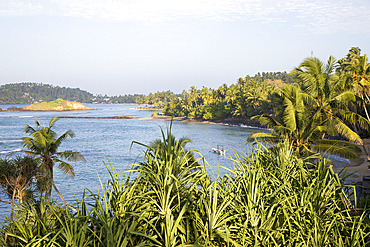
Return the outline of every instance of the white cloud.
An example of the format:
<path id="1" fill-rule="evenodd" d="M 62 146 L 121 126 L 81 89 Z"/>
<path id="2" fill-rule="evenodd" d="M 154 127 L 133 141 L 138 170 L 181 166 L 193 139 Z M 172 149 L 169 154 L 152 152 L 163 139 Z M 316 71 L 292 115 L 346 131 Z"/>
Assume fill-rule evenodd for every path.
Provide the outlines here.
<path id="1" fill-rule="evenodd" d="M 369 32 L 370 20 L 370 2 L 366 0 L 285 0 L 210 0 L 116 0 L 0 0 L 0 16 L 25 16 L 48 15 L 81 17 L 91 19 L 117 21 L 163 22 L 180 18 L 192 18 L 215 19 L 231 21 L 236 20 L 252 20 L 264 23 L 277 22 L 285 22 L 304 27 L 317 32 L 335 32 L 339 31 L 360 32 Z"/>

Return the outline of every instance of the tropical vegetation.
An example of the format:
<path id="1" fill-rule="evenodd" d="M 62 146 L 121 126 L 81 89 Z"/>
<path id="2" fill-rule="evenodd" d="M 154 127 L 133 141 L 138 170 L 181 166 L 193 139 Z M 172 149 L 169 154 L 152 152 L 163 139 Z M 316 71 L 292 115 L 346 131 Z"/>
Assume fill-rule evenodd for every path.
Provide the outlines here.
<path id="1" fill-rule="evenodd" d="M 277 106 L 273 115 L 266 113 L 252 117 L 259 120 L 261 124 L 268 126 L 272 131 L 272 133 L 254 133 L 249 139 L 250 141 L 257 140 L 261 140 L 273 143 L 277 143 L 284 139 L 290 140 L 293 144 L 293 148 L 296 153 L 300 155 L 310 155 L 315 152 L 327 152 L 335 154 L 348 158 L 356 158 L 360 149 L 354 144 L 362 144 L 363 142 L 357 131 L 357 126 L 368 131 L 370 130 L 370 121 L 359 112 L 351 110 L 359 104 L 364 104 L 366 109 L 366 102 L 360 97 L 356 93 L 348 84 L 350 73 L 344 72 L 350 70 L 342 63 L 337 64 L 333 57 L 329 57 L 327 64 L 325 66 L 318 58 L 308 58 L 303 61 L 300 66 L 294 69 L 292 73 L 296 82 L 295 84 L 287 85 L 278 92 L 275 97 Z M 343 66 L 344 71 L 340 70 L 335 71 L 336 67 Z"/>
<path id="2" fill-rule="evenodd" d="M 234 169 L 224 176 L 211 179 L 205 169 L 206 163 L 199 152 L 193 149 L 189 150 L 185 148 L 186 139 L 176 140 L 169 129 L 166 133 L 162 131 L 162 140 L 145 146 L 146 150 L 141 161 L 121 174 L 110 164 L 106 165 L 111 177 L 108 183 L 102 183 L 98 194 L 87 191 L 82 200 L 75 203 L 76 212 L 41 198 L 23 204 L 23 207 L 16 211 L 16 220 L 5 222 L 0 232 L 0 241 L 6 246 L 164 246 L 339 246 L 366 246 L 369 242 L 369 232 L 368 207 L 358 208 L 356 204 L 356 194 L 353 202 L 349 200 L 352 190 L 343 183 L 344 175 L 335 174 L 327 160 L 318 156 L 302 158 L 292 154 L 292 147 L 289 141 L 281 143 L 281 149 L 269 150 L 258 144 L 252 155 L 237 154 L 234 160 Z M 311 163 L 313 157 L 317 162 Z"/>
<path id="3" fill-rule="evenodd" d="M 51 84 L 35 83 L 26 82 L 24 83 L 14 83 L 2 85 L 0 87 L 0 104 L 28 104 L 37 102 L 58 100 L 56 99 L 61 98 L 65 100 L 80 102 L 91 102 L 92 94 L 86 91 L 82 90 L 78 88 L 75 89 L 50 85 Z"/>
<path id="4" fill-rule="evenodd" d="M 51 199 L 51 193 L 52 187 L 56 191 L 60 198 L 67 204 L 67 203 L 57 188 L 54 182 L 54 164 L 64 173 L 74 178 L 74 170 L 72 166 L 64 160 L 73 161 L 85 160 L 83 156 L 79 152 L 67 150 L 63 151 L 57 151 L 60 146 L 68 137 L 73 138 L 74 134 L 72 130 L 68 130 L 58 137 L 57 133 L 53 129 L 58 119 L 57 117 L 52 117 L 48 126 L 42 126 L 40 122 L 36 119 L 36 128 L 26 125 L 25 128 L 25 133 L 30 135 L 22 138 L 24 147 L 27 149 L 22 151 L 28 155 L 35 158 L 35 160 L 39 165 L 41 175 L 37 180 L 43 182 L 42 192 L 44 192 L 46 198 Z"/>
<path id="5" fill-rule="evenodd" d="M 44 127 L 36 120 L 36 129 L 26 124 L 25 131 L 29 136 L 23 138 L 25 151 L 36 163 L 28 162 L 35 167 L 35 173 L 30 172 L 29 166 L 10 159 L 1 161 L 0 169 L 7 172 L 0 180 L 1 189 L 8 197 L 15 211 L 2 225 L 0 232 L 0 243 L 6 246 L 231 246 L 370 246 L 370 197 L 357 198 L 355 186 L 344 183 L 346 176 L 345 170 L 338 174 L 333 171 L 332 163 L 323 157 L 323 153 L 332 153 L 351 158 L 357 157 L 360 150 L 357 145 L 363 143 L 362 138 L 370 129 L 370 119 L 368 115 L 370 67 L 366 55 L 361 55 L 359 48 L 352 48 L 346 57 L 337 61 L 330 56 L 326 64 L 316 58 L 307 58 L 289 74 L 266 73 L 252 78 L 248 76 L 229 86 L 225 84 L 217 89 L 198 88 L 192 87 L 178 96 L 169 92 L 153 94 L 141 102 L 164 106 L 163 113 L 197 119 L 253 118 L 270 128 L 271 133 L 256 133 L 251 136 L 253 152 L 247 154 L 235 152 L 232 159 L 234 166 L 226 175 L 213 178 L 207 172 L 207 163 L 200 152 L 194 149 L 187 149 L 188 138 L 176 139 L 171 131 L 172 123 L 166 131 L 161 130 L 162 138 L 149 144 L 133 142 L 131 146 L 138 145 L 145 148 L 141 161 L 127 166 L 121 174 L 109 162 L 106 166 L 111 178 L 106 184 L 101 181 L 99 193 L 85 191 L 81 200 L 72 205 L 61 205 L 49 200 L 52 186 L 62 198 L 53 180 L 53 170 L 55 163 L 65 173 L 73 176 L 73 167 L 62 159 L 70 161 L 84 158 L 78 152 L 68 151 L 58 152 L 58 147 L 68 137 L 74 137 L 71 129 L 60 136 L 52 129 L 58 118 L 52 118 L 48 126 Z"/>
<path id="6" fill-rule="evenodd" d="M 120 104 L 124 103 L 152 105 L 163 108 L 167 104 L 173 101 L 174 98 L 182 97 L 182 94 L 175 94 L 171 91 L 158 91 L 154 93 L 149 93 L 148 95 L 138 94 L 130 94 L 111 96 L 99 94 L 95 95 L 86 91 L 76 88 L 69 88 L 50 85 L 50 84 L 24 82 L 22 83 L 13 83 L 2 85 L 0 87 L 0 104 L 25 104 L 54 101 L 60 98 L 65 100 L 83 103 L 116 103 Z M 254 79 L 258 81 L 275 81 L 275 83 L 285 82 L 290 83 L 292 79 L 291 75 L 290 75 L 285 72 L 263 72 L 251 77 L 247 75 L 245 79 Z M 239 81 L 244 79 L 239 78 Z"/>
<path id="7" fill-rule="evenodd" d="M 274 101 L 273 94 L 286 84 L 281 80 L 272 80 L 268 79 L 262 80 L 266 77 L 251 77 L 247 76 L 243 79 L 239 78 L 237 83 L 229 86 L 225 83 L 217 89 L 206 88 L 198 89 L 193 86 L 187 91 L 183 91 L 180 97 L 175 98 L 164 106 L 163 112 L 167 115 L 180 116 L 185 116 L 192 119 L 201 119 L 210 120 L 230 118 L 243 119 L 249 118 L 257 114 L 268 113 L 272 113 L 274 109 Z"/>
<path id="8" fill-rule="evenodd" d="M 10 160 L 6 158 L 0 160 L 0 187 L 1 191 L 10 201 L 6 201 L 0 200 L 1 203 L 11 204 L 11 213 L 10 218 L 12 221 L 15 208 L 20 208 L 23 202 L 28 200 L 32 197 L 35 192 L 40 191 L 39 184 L 37 183 L 37 179 L 40 173 L 38 164 L 35 159 L 29 156 L 18 156 Z"/>

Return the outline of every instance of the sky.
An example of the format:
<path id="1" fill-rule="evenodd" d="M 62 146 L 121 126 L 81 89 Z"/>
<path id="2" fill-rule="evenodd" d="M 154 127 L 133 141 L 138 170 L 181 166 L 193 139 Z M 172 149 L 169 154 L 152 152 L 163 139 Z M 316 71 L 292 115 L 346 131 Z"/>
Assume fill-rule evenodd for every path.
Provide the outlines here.
<path id="1" fill-rule="evenodd" d="M 170 90 L 179 94 L 183 89 L 188 90 L 190 86 L 218 88 L 224 83 L 229 85 L 236 82 L 238 78 L 262 72 L 290 71 L 312 54 L 325 62 L 331 54 L 338 59 L 344 57 L 351 47 L 360 47 L 362 54 L 370 54 L 370 0 L 185 0 L 5 0 L 0 0 L 0 84 L 24 82 L 37 82 L 86 90 L 94 94 L 120 95 L 129 94 L 147 94 L 151 92 Z"/>

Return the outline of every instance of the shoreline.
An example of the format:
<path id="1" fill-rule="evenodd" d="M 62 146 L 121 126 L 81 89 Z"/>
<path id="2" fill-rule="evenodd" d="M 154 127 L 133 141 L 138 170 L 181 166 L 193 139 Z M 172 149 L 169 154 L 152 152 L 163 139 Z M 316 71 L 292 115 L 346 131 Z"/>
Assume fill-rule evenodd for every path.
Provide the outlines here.
<path id="1" fill-rule="evenodd" d="M 266 129 L 268 128 L 263 127 L 257 120 L 247 119 L 236 119 L 230 118 L 222 119 L 210 120 L 194 119 L 190 119 L 186 117 L 173 117 L 173 121 L 191 122 L 206 123 L 213 123 L 226 125 L 237 126 L 244 126 L 256 128 Z M 159 115 L 153 115 L 155 116 L 137 118 L 137 119 L 142 120 L 156 120 L 171 121 L 172 117 L 173 116 Z"/>
<path id="2" fill-rule="evenodd" d="M 370 172 L 369 167 L 370 164 L 367 159 L 367 155 L 363 152 L 359 154 L 359 158 L 355 159 L 349 159 L 350 163 L 350 165 L 346 167 L 346 173 L 348 174 L 353 173 L 352 175 L 348 177 L 348 179 L 353 181 L 362 182 L 364 176 L 370 176 Z M 363 139 L 364 145 L 367 151 L 369 152 L 370 150 L 370 138 L 365 138 L 367 139 Z M 362 150 L 363 150 L 363 146 L 359 146 Z"/>
<path id="3" fill-rule="evenodd" d="M 363 152 L 359 154 L 359 158 L 355 159 L 348 159 L 349 163 L 347 166 L 339 167 L 341 166 L 333 167 L 335 172 L 340 172 L 343 168 L 346 170 L 346 174 L 352 174 L 345 180 L 351 184 L 355 184 L 363 181 L 363 176 L 370 176 L 370 172 L 369 167 L 370 163 L 367 160 L 367 155 Z M 189 119 L 185 117 L 173 117 L 173 122 L 174 121 L 184 121 L 205 123 L 209 123 L 226 124 L 234 126 L 240 126 L 242 125 L 250 127 L 254 127 L 264 129 L 268 129 L 261 126 L 258 121 L 247 119 L 241 120 L 243 119 L 234 119 L 212 120 L 205 120 Z M 155 115 L 157 116 L 138 118 L 144 120 L 157 120 L 170 121 L 172 118 L 171 116 Z M 364 145 L 367 151 L 370 153 L 370 138 L 365 138 L 367 139 L 363 139 Z M 362 149 L 363 150 L 362 146 L 358 146 Z M 333 162 L 334 166 L 336 164 Z"/>
<path id="4" fill-rule="evenodd" d="M 83 116 L 79 117 L 71 116 L 59 116 L 59 118 L 74 118 L 97 119 L 126 119 L 151 120 L 157 121 L 158 120 L 167 121 L 171 121 L 172 118 L 174 121 L 185 122 L 208 123 L 227 125 L 234 126 L 238 126 L 256 128 L 267 130 L 268 129 L 260 124 L 257 120 L 245 119 L 236 119 L 230 118 L 224 119 L 210 120 L 194 119 L 190 119 L 186 117 L 175 117 L 163 115 L 153 115 L 155 116 L 143 117 L 120 116 L 102 117 L 89 117 Z M 347 174 L 352 174 L 345 180 L 352 184 L 363 181 L 363 176 L 370 176 L 370 172 L 369 168 L 370 164 L 367 160 L 366 153 L 362 152 L 357 159 L 348 159 L 350 163 L 346 166 L 335 166 L 335 162 L 333 166 L 335 172 L 339 172 L 344 168 Z M 368 139 L 363 139 L 364 145 L 367 151 L 370 153 L 370 138 L 366 138 Z M 153 110 L 155 109 L 141 108 L 135 108 L 135 110 Z M 85 111 L 83 110 L 61 110 L 64 111 Z M 25 111 L 44 111 L 42 110 L 22 110 Z M 92 108 L 88 110 L 102 110 L 100 109 Z M 364 147 L 359 146 L 362 151 Z"/>

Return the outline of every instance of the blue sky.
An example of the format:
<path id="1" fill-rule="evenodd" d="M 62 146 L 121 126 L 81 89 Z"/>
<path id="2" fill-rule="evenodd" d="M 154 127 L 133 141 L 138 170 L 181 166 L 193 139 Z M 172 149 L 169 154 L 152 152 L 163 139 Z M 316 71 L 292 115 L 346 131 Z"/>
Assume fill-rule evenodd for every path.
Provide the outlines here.
<path id="1" fill-rule="evenodd" d="M 96 94 L 118 95 L 122 94 L 145 93 L 167 90 L 179 93 L 193 85 L 199 88 L 203 86 L 216 88 L 224 83 L 229 84 L 248 74 L 253 75 L 258 72 L 281 71 L 290 71 L 312 53 L 324 61 L 331 55 L 338 59 L 346 55 L 351 46 L 359 46 L 364 54 L 370 54 L 370 0 L 330 0 L 324 1 L 310 0 L 227 0 L 120 0 L 0 0 L 0 84 L 20 82 L 39 82 L 56 85 L 83 89 Z"/>

